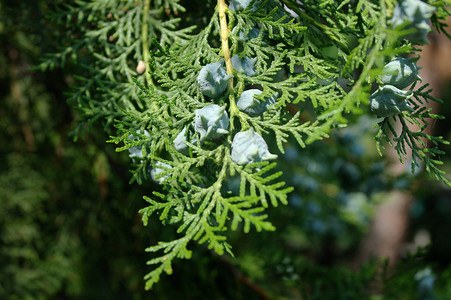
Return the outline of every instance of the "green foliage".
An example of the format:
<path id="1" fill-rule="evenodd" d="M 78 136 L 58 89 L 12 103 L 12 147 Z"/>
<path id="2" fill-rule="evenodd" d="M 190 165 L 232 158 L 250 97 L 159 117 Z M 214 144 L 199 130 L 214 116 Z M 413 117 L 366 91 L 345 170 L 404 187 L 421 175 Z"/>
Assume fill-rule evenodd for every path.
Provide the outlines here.
<path id="1" fill-rule="evenodd" d="M 73 299 L 122 298 L 133 290 L 143 290 L 142 278 L 144 257 L 140 256 L 145 245 L 140 244 L 143 232 L 136 229 L 134 219 L 140 206 L 139 196 L 143 191 L 129 194 L 127 168 L 120 169 L 125 157 L 119 157 L 112 149 L 105 151 L 101 150 L 107 137 L 103 130 L 93 131 L 85 143 L 74 144 L 67 135 L 74 122 L 74 112 L 65 104 L 63 92 L 68 89 L 67 83 L 71 80 L 70 73 L 56 72 L 37 73 L 30 71 L 30 67 L 36 64 L 54 40 L 48 37 L 56 32 L 45 23 L 44 15 L 53 3 L 34 1 L 21 1 L 18 5 L 12 1 L 2 1 L 0 5 L 0 37 L 2 44 L 0 55 L 1 68 L 0 75 L 0 284 L 0 299 L 50 299 L 69 298 Z"/>
<path id="2" fill-rule="evenodd" d="M 136 1 L 121 1 L 78 1 L 73 4 L 67 4 L 51 12 L 50 18 L 67 28 L 65 39 L 58 46 L 62 52 L 48 54 L 48 58 L 41 63 L 39 68 L 45 70 L 64 65 L 68 59 L 80 61 L 83 67 L 81 75 L 76 75 L 77 85 L 69 96 L 69 102 L 80 110 L 80 124 L 86 122 L 90 124 L 101 118 L 107 127 L 114 119 L 123 117 L 122 109 L 126 109 L 129 113 L 147 110 L 146 104 L 136 100 L 139 91 L 132 79 L 138 75 L 136 68 L 140 61 L 145 61 L 148 68 L 150 50 L 149 39 L 157 37 L 162 46 L 170 44 L 175 40 L 184 41 L 192 28 L 176 29 L 180 18 L 169 18 L 164 14 L 167 10 L 176 12 L 184 10 L 175 0 L 159 1 L 146 1 L 137 5 Z M 79 133 L 84 133 L 84 124 L 74 128 L 73 133 L 76 139 Z M 148 84 L 152 84 L 151 77 L 147 74 L 137 79 L 142 85 L 146 79 Z"/>
<path id="3" fill-rule="evenodd" d="M 441 180 L 450 186 L 451 182 L 445 177 L 445 172 L 437 168 L 443 163 L 437 157 L 445 153 L 438 148 L 441 143 L 447 145 L 450 143 L 441 137 L 435 137 L 423 132 L 429 125 L 425 118 L 437 119 L 441 119 L 441 115 L 431 114 L 431 108 L 426 108 L 425 104 L 431 100 L 441 102 L 429 94 L 432 90 L 425 90 L 428 85 L 424 85 L 414 92 L 413 103 L 415 111 L 411 113 L 404 113 L 398 117 L 402 127 L 401 133 L 398 134 L 394 128 L 391 118 L 385 118 L 378 123 L 379 131 L 376 136 L 376 140 L 379 152 L 383 149 L 382 142 L 387 141 L 392 147 L 393 145 L 390 139 L 391 134 L 396 137 L 392 140 L 397 144 L 394 147 L 398 154 L 400 161 L 404 161 L 411 150 L 411 170 L 413 174 L 417 168 L 421 167 L 419 162 L 423 163 L 426 169 L 430 174 L 434 174 L 437 180 Z M 420 130 L 414 131 L 409 128 L 408 123 L 417 125 Z M 433 148 L 427 146 L 425 141 L 429 141 L 433 143 Z"/>
<path id="4" fill-rule="evenodd" d="M 282 172 L 276 169 L 277 164 L 269 161 L 240 165 L 231 158 L 231 144 L 236 133 L 252 128 L 267 140 L 275 143 L 269 146 L 284 155 L 288 141 L 295 140 L 298 147 L 312 147 L 313 142 L 330 138 L 333 130 L 352 124 L 359 116 L 369 113 L 367 107 L 369 95 L 385 64 L 396 57 L 413 53 L 416 48 L 404 39 L 412 31 L 389 27 L 396 1 L 306 1 L 280 0 L 253 1 L 249 8 L 239 11 L 228 10 L 222 0 L 210 11 L 204 11 L 210 18 L 191 21 L 200 26 L 195 28 L 175 16 L 186 10 L 176 1 L 118 1 L 80 1 L 53 11 L 52 19 L 65 28 L 68 39 L 62 43 L 61 51 L 50 55 L 39 67 L 44 70 L 65 64 L 68 57 L 84 64 L 68 100 L 79 110 L 79 125 L 74 129 L 76 138 L 86 125 L 101 119 L 111 137 L 109 143 L 121 144 L 116 151 L 141 151 L 139 157 L 133 159 L 132 181 L 144 183 L 158 173 L 153 179 L 164 184 L 152 195 L 143 197 L 150 205 L 140 210 L 144 224 L 157 215 L 162 223 L 177 227 L 177 238 L 150 246 L 145 251 L 157 253 L 148 263 L 154 268 L 145 276 L 147 289 L 152 288 L 163 272 L 171 275 L 175 258 L 192 258 L 191 241 L 203 244 L 218 254 L 233 253 L 227 239 L 231 231 L 241 229 L 247 234 L 253 227 L 258 231 L 272 231 L 276 228 L 269 220 L 267 209 L 286 203 L 292 190 L 282 178 Z M 413 113 L 404 113 L 378 121 L 379 130 L 375 137 L 379 151 L 386 140 L 398 153 L 402 162 L 411 148 L 412 153 L 412 171 L 422 163 L 430 174 L 450 185 L 443 172 L 438 167 L 441 163 L 437 156 L 443 154 L 438 145 L 449 143 L 442 138 L 431 136 L 423 132 L 427 125 L 426 118 L 441 119 L 421 104 L 435 100 L 424 85 L 416 90 L 410 102 L 414 109 Z M 175 149 L 173 142 L 184 128 L 193 126 L 195 111 L 213 103 L 225 107 L 230 117 L 230 126 L 224 138 L 202 142 L 195 133 L 186 143 L 190 153 L 186 156 Z M 223 57 L 229 74 L 234 76 L 224 94 L 214 100 L 204 96 L 197 83 L 197 76 L 204 65 L 220 61 Z M 263 93 L 256 98 L 262 101 L 268 97 L 277 97 L 276 103 L 269 106 L 262 116 L 252 117 L 237 108 L 235 101 L 249 87 L 259 88 Z M 231 67 L 230 57 L 234 55 L 256 59 L 254 77 L 239 73 Z M 441 21 L 447 12 L 442 2 L 434 2 L 438 10 L 432 19 L 436 27 L 443 28 Z M 144 74 L 134 69 L 141 60 L 146 66 Z M 228 184 L 235 179 L 239 181 L 239 189 L 231 189 Z M 393 124 L 397 118 L 403 130 L 398 134 Z M 420 131 L 412 131 L 407 123 L 418 124 Z M 427 148 L 424 139 L 432 142 L 435 148 Z M 358 221 L 343 213 L 350 223 Z M 258 35 L 250 37 L 257 27 Z"/>

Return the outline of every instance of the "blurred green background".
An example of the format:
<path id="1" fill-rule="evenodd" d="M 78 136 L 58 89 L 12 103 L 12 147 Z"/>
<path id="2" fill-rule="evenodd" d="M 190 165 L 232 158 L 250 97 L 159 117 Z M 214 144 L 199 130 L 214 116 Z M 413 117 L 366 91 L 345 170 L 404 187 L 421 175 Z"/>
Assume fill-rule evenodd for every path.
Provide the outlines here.
<path id="1" fill-rule="evenodd" d="M 274 232 L 244 234 L 238 231 L 229 234 L 236 257 L 220 257 L 193 243 L 194 255 L 190 261 L 177 261 L 172 276 L 164 276 L 151 292 L 145 292 L 143 276 L 151 269 L 144 263 L 151 257 L 143 250 L 159 240 L 169 240 L 176 235 L 172 227 L 164 227 L 156 220 L 143 228 L 138 210 L 146 205 L 141 196 L 150 194 L 157 186 L 151 182 L 130 184 L 130 160 L 126 153 L 116 153 L 114 145 L 107 144 L 108 135 L 102 126 L 91 126 L 85 138 L 75 142 L 70 134 L 78 114 L 66 101 L 66 95 L 80 66 L 68 64 L 62 69 L 43 72 L 31 70 L 46 53 L 54 51 L 58 41 L 54 39 L 56 28 L 45 19 L 50 4 L 45 1 L 0 1 L 0 293 L 0 299 L 451 299 L 451 190 L 423 174 L 413 177 L 407 173 L 396 177 L 387 172 L 387 164 L 377 155 L 372 137 L 371 120 L 363 116 L 350 128 L 336 133 L 329 139 L 301 150 L 288 145 L 287 152 L 280 161 L 280 168 L 285 171 L 286 180 L 295 188 L 288 206 L 269 209 L 270 218 L 278 229 Z M 384 259 L 357 260 L 363 240 L 368 233 L 376 205 L 387 197 L 393 189 L 411 193 L 408 228 L 399 261 L 390 269 Z M 451 102 L 446 101 L 438 108 L 447 120 L 435 122 L 435 134 L 451 140 Z M 451 96 L 450 78 L 442 79 L 441 98 L 446 100 Z M 451 175 L 451 147 L 443 157 L 444 169 Z"/>

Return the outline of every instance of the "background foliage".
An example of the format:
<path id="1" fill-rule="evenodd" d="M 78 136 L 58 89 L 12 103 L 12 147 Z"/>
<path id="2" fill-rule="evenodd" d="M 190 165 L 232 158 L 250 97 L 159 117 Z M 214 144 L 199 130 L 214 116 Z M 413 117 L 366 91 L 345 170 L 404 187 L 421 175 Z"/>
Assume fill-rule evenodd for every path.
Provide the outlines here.
<path id="1" fill-rule="evenodd" d="M 90 16 L 78 11 L 79 19 L 64 19 L 78 29 L 73 36 L 59 36 L 56 24 L 45 17 L 58 13 L 63 20 L 66 15 L 57 11 L 61 3 L 44 1 L 2 1 L 0 8 L 1 67 L 0 74 L 0 217 L 0 299 L 145 299 L 143 275 L 150 271 L 145 264 L 150 255 L 142 250 L 162 239 L 169 240 L 176 238 L 175 228 L 157 225 L 143 227 L 138 210 L 144 206 L 143 195 L 148 195 L 158 187 L 149 180 L 144 185 L 128 184 L 130 161 L 126 153 L 116 153 L 112 145 L 104 143 L 110 135 L 94 125 L 83 140 L 73 143 L 70 131 L 80 132 L 85 128 L 74 121 L 87 116 L 85 111 L 80 113 L 67 104 L 65 94 L 76 81 L 74 74 L 83 74 L 98 84 L 108 81 L 111 92 L 92 107 L 91 113 L 97 115 L 103 110 L 115 111 L 115 104 L 128 105 L 121 92 L 134 83 L 114 74 L 121 61 L 107 62 L 97 57 L 113 50 L 80 45 L 81 52 L 65 53 L 81 55 L 77 60 L 93 67 L 87 68 L 66 61 L 63 69 L 48 70 L 42 73 L 29 70 L 47 53 L 55 52 L 62 39 L 70 40 L 81 36 Z M 174 275 L 161 278 L 149 297 L 160 299 L 426 299 L 421 289 L 421 279 L 414 280 L 419 271 L 430 268 L 436 279 L 432 298 L 446 299 L 451 297 L 450 243 L 446 233 L 451 224 L 448 217 L 451 212 L 449 189 L 422 176 L 413 178 L 408 175 L 394 178 L 387 173 L 374 147 L 373 133 L 367 119 L 361 118 L 351 127 L 301 150 L 288 146 L 279 167 L 285 171 L 285 180 L 296 189 L 288 200 L 288 206 L 268 210 L 277 231 L 255 234 L 231 233 L 230 239 L 236 258 L 220 257 L 204 247 L 193 244 L 193 259 L 174 263 Z M 422 229 L 429 232 L 432 240 L 429 247 L 404 258 L 394 270 L 385 272 L 383 261 L 372 260 L 356 270 L 349 267 L 369 224 L 374 206 L 391 189 L 408 189 L 415 195 L 409 239 Z M 204 26 L 206 11 L 212 12 L 214 5 L 208 4 L 201 8 L 188 1 L 182 4 L 190 14 L 178 22 Z M 103 6 L 92 10 L 108 19 L 108 12 L 114 16 L 129 13 L 120 7 Z M 436 123 L 437 134 L 451 139 L 449 121 L 441 120 Z M 104 78 L 95 70 L 111 67 L 112 77 Z M 90 81 L 81 80 L 86 91 L 95 93 L 96 89 Z M 83 94 L 70 93 L 72 104 L 83 101 Z M 449 105 L 446 101 L 441 108 L 441 113 L 451 120 Z M 126 39 L 124 34 L 124 47 L 139 47 Z M 153 13 L 163 19 L 167 10 Z M 169 21 L 167 39 L 171 39 L 171 26 Z M 101 39 L 103 32 L 99 33 L 91 39 Z M 294 163 L 301 157 L 303 166 Z M 446 155 L 445 168 L 450 165 Z M 149 223 L 158 224 L 155 217 Z M 443 90 L 444 98 L 450 91 Z"/>

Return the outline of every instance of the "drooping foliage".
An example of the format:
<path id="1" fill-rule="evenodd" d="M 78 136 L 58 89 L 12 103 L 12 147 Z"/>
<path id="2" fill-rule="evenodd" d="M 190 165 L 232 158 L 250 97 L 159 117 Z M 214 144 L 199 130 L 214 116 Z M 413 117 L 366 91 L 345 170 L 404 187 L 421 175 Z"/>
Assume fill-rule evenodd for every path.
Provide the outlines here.
<path id="1" fill-rule="evenodd" d="M 247 234 L 251 229 L 269 231 L 275 230 L 266 211 L 271 206 L 286 205 L 293 189 L 282 178 L 283 170 L 277 169 L 276 155 L 284 155 L 288 141 L 295 141 L 296 147 L 309 148 L 314 142 L 330 138 L 334 131 L 353 123 L 360 115 L 372 115 L 381 119 L 372 119 L 378 128 L 375 145 L 380 151 L 386 142 L 396 150 L 401 161 L 405 161 L 410 150 L 412 171 L 421 165 L 432 175 L 450 185 L 439 165 L 440 145 L 449 142 L 425 133 L 428 118 L 441 119 L 424 105 L 429 101 L 439 101 L 430 95 L 429 87 L 415 79 L 397 94 L 382 81 L 384 67 L 394 59 L 418 54 L 415 46 L 424 41 L 423 36 L 430 18 L 436 28 L 443 29 L 441 21 L 448 13 L 442 0 L 429 4 L 419 1 L 306 1 L 282 0 L 216 2 L 207 4 L 208 17 L 196 18 L 192 15 L 184 19 L 185 9 L 175 0 L 146 1 L 78 1 L 54 11 L 51 17 L 66 26 L 67 40 L 62 43 L 62 51 L 52 54 L 39 66 L 44 69 L 63 64 L 69 58 L 91 63 L 83 67 L 69 98 L 80 114 L 79 124 L 74 133 L 76 137 L 87 124 L 100 120 L 111 137 L 109 142 L 119 145 L 117 151 L 128 150 L 131 155 L 132 181 L 145 183 L 153 179 L 161 184 L 161 189 L 145 196 L 148 206 L 141 209 L 144 225 L 156 214 L 162 223 L 176 227 L 179 237 L 169 241 L 161 241 L 147 249 L 154 257 L 147 262 L 154 267 L 146 277 L 146 288 L 151 288 L 164 272 L 171 274 L 175 258 L 191 258 L 190 242 L 205 244 L 217 254 L 232 253 L 232 246 L 227 241 L 230 230 L 242 229 Z M 251 88 L 261 91 L 251 95 L 250 105 L 254 110 L 240 104 L 239 100 Z M 407 2 L 420 6 L 412 12 L 403 8 Z M 377 88 L 384 91 L 383 97 L 370 97 Z M 394 125 L 396 121 L 401 123 L 401 131 L 397 132 Z M 415 132 L 408 123 L 418 125 L 420 129 Z M 432 142 L 432 147 L 428 149 L 425 140 Z M 233 181 L 239 182 L 236 188 L 230 186 Z"/>

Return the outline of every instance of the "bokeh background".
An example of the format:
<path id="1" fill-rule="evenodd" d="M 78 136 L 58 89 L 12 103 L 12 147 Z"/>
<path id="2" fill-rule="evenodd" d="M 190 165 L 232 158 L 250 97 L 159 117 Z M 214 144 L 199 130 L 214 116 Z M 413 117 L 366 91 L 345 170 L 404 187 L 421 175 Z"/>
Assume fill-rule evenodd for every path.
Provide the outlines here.
<path id="1" fill-rule="evenodd" d="M 385 160 L 378 156 L 372 136 L 374 119 L 364 116 L 359 118 L 348 128 L 334 133 L 331 138 L 301 149 L 289 145 L 279 164 L 287 181 L 295 188 L 287 206 L 270 209 L 269 214 L 278 231 L 266 233 L 230 232 L 230 241 L 237 257 L 221 257 L 193 243 L 194 255 L 190 261 L 177 261 L 172 276 L 164 276 L 151 292 L 144 291 L 144 275 L 150 270 L 146 263 L 150 256 L 144 249 L 160 240 L 169 240 L 175 236 L 174 228 L 164 227 L 156 220 L 147 227 L 143 227 L 138 210 L 146 205 L 142 197 L 158 188 L 154 182 L 130 183 L 130 159 L 126 152 L 116 153 L 114 145 L 105 142 L 110 137 L 101 125 L 95 124 L 88 129 L 85 137 L 76 141 L 71 133 L 78 114 L 67 101 L 67 93 L 81 69 L 80 65 L 67 63 L 63 68 L 43 72 L 33 69 L 47 53 L 53 52 L 58 41 L 53 38 L 59 29 L 48 22 L 49 1 L 22 1 L 2 0 L 0 4 L 0 299 L 451 299 L 451 189 L 422 173 L 410 174 L 409 168 L 396 162 L 387 151 Z M 419 63 L 424 81 L 429 82 L 444 102 L 433 108 L 447 119 L 434 122 L 431 132 L 451 140 L 451 45 L 445 36 L 432 33 Z M 443 169 L 451 175 L 451 147 L 443 147 Z M 237 184 L 231 180 L 230 188 Z"/>

